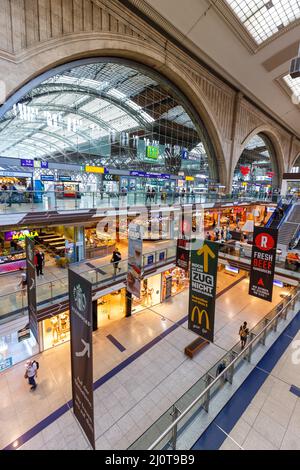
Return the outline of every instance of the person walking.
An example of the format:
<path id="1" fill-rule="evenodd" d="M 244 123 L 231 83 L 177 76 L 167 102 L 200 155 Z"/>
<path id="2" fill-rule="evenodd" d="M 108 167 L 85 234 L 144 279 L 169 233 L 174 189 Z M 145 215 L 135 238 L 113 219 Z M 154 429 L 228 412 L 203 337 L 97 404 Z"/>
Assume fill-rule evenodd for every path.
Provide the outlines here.
<path id="1" fill-rule="evenodd" d="M 151 199 L 154 203 L 155 201 L 156 196 L 156 192 L 155 188 L 152 188 L 151 197 Z"/>
<path id="2" fill-rule="evenodd" d="M 247 323 L 246 320 L 243 324 L 243 325 L 240 326 L 239 333 L 241 344 L 241 349 L 245 349 L 244 348 L 246 344 L 247 338 L 249 334 L 249 329 L 247 327 Z"/>
<path id="3" fill-rule="evenodd" d="M 41 276 L 45 275 L 43 273 L 43 266 L 44 258 L 44 254 L 41 254 L 41 252 L 37 251 L 35 257 L 35 261 L 37 276 L 38 278 L 41 274 Z"/>
<path id="4" fill-rule="evenodd" d="M 121 271 L 121 268 L 119 267 L 119 263 L 121 260 L 122 259 L 121 254 L 118 248 L 116 247 L 112 254 L 111 263 L 113 263 L 114 273 L 114 277 L 116 276 L 117 272 L 117 270 Z"/>
<path id="5" fill-rule="evenodd" d="M 36 378 L 38 366 L 36 361 L 27 361 L 26 366 L 25 364 L 26 369 L 24 378 L 29 380 L 28 381 L 29 385 L 31 385 L 31 390 L 35 390 L 37 386 L 35 378 Z"/>
<path id="6" fill-rule="evenodd" d="M 21 287 L 21 296 L 24 297 L 26 293 L 27 281 L 27 275 L 23 267 L 20 268 L 21 273 L 21 277 L 20 281 L 17 286 L 17 287 Z"/>
<path id="7" fill-rule="evenodd" d="M 148 187 L 146 193 L 146 204 L 148 200 L 151 202 L 152 192 L 151 193 L 151 189 L 152 188 Z"/>

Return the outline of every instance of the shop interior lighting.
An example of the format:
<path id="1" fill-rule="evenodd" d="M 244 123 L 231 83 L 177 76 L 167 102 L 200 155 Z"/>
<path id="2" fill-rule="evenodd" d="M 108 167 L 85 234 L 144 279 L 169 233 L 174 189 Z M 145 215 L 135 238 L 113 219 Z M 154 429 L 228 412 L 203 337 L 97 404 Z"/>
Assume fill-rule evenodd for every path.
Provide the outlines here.
<path id="1" fill-rule="evenodd" d="M 262 0 L 226 0 L 226 2 L 230 7 L 253 38 L 257 44 L 262 44 L 262 43 L 300 18 L 300 4 L 299 0 L 274 0 L 270 1 Z"/>

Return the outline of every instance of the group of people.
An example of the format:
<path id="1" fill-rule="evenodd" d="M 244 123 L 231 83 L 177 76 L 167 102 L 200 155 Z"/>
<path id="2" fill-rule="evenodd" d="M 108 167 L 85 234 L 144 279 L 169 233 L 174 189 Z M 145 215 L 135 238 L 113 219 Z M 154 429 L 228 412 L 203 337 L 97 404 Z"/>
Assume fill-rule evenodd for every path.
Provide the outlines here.
<path id="1" fill-rule="evenodd" d="M 212 231 L 208 231 L 205 238 L 209 241 L 227 241 L 231 239 L 232 237 L 228 228 L 224 226 L 224 227 L 219 228 L 217 227 Z"/>
<path id="2" fill-rule="evenodd" d="M 189 192 L 187 192 L 183 187 L 181 191 L 178 190 L 174 191 L 168 188 L 163 188 L 165 189 L 161 189 L 160 193 L 159 193 L 161 201 L 164 202 L 168 199 L 172 199 L 172 195 L 176 199 L 180 198 L 181 201 L 187 200 L 188 201 L 190 197 L 192 202 L 196 201 L 195 200 L 195 194 L 193 190 Z M 149 186 L 146 191 L 146 203 L 149 201 L 155 202 L 157 193 L 154 187 L 152 190 Z"/>

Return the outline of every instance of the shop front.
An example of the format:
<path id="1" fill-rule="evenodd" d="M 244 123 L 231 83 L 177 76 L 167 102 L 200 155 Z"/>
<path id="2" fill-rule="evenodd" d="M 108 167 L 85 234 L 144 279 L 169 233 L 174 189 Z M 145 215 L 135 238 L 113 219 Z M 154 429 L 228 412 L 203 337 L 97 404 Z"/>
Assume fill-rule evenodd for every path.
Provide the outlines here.
<path id="1" fill-rule="evenodd" d="M 12 230 L 4 232 L 0 232 L 0 274 L 18 271 L 26 268 L 25 242 L 27 237 L 34 240 L 36 249 L 44 252 L 46 256 L 46 262 L 47 266 L 55 265 L 61 267 L 65 267 L 76 260 L 75 233 L 74 227 L 66 226 L 58 226 L 56 227 L 34 228 L 18 230 L 13 228 Z"/>
<path id="2" fill-rule="evenodd" d="M 46 319 L 41 322 L 41 329 L 42 349 L 46 350 L 64 343 L 70 340 L 70 330 L 69 311 L 66 311 L 59 314 Z"/>
<path id="3" fill-rule="evenodd" d="M 103 296 L 97 300 L 97 324 L 98 328 L 104 327 L 108 325 L 114 321 L 120 320 L 126 316 L 126 290 L 127 289 L 123 288 Z"/>
<path id="4" fill-rule="evenodd" d="M 85 253 L 86 259 L 90 259 L 96 257 L 102 257 L 112 253 L 115 247 L 116 243 L 116 237 L 115 228 L 107 226 L 107 231 L 105 225 L 103 226 L 103 230 L 99 228 L 99 224 L 93 224 L 93 226 L 85 228 Z"/>

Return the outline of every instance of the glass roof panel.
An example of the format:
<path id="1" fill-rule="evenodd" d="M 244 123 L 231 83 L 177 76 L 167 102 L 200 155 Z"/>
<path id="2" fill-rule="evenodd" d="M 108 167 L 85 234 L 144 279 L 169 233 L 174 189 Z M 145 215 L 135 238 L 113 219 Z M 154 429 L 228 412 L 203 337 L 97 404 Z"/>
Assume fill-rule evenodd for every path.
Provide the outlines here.
<path id="1" fill-rule="evenodd" d="M 244 0 L 226 0 L 227 4 L 228 4 L 257 43 L 260 44 L 295 21 L 300 18 L 300 4 L 299 0 Z"/>
<path id="2" fill-rule="evenodd" d="M 283 78 L 286 83 L 291 90 L 295 98 L 295 104 L 299 104 L 300 102 L 300 77 L 293 79 L 292 79 L 290 75 L 287 75 L 283 77 Z"/>

